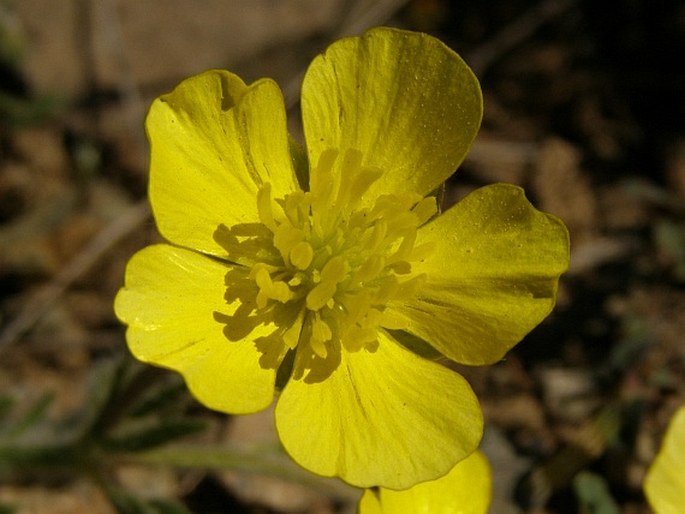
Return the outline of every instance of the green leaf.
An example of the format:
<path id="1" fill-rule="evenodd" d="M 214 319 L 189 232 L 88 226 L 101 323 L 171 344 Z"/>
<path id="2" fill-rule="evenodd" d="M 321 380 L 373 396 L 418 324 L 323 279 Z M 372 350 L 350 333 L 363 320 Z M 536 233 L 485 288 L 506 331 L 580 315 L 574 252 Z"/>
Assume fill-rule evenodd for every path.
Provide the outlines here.
<path id="1" fill-rule="evenodd" d="M 193 514 L 185 505 L 178 501 L 173 499 L 154 499 L 149 502 L 151 506 L 153 506 L 159 514 Z"/>
<path id="2" fill-rule="evenodd" d="M 85 410 L 77 421 L 83 433 L 96 432 L 103 426 L 107 426 L 110 422 L 108 414 L 111 410 L 111 404 L 122 379 L 122 363 L 120 359 L 104 359 L 96 364 L 89 377 L 88 390 L 89 394 L 85 404 Z"/>
<path id="3" fill-rule="evenodd" d="M 653 230 L 655 243 L 662 254 L 668 258 L 672 268 L 672 272 L 678 281 L 685 281 L 685 230 L 681 224 L 665 219 L 663 219 L 655 223 Z"/>
<path id="4" fill-rule="evenodd" d="M 65 100 L 53 95 L 43 95 L 32 98 L 26 99 L 10 95 L 5 92 L 0 91 L 0 124 L 4 126 L 17 129 L 38 124 L 53 117 L 61 110 L 65 107 Z"/>
<path id="5" fill-rule="evenodd" d="M 0 476 L 9 473 L 24 473 L 33 474 L 40 470 L 60 468 L 75 468 L 82 457 L 82 452 L 75 446 L 71 444 L 58 445 L 31 446 L 24 444 L 9 443 L 0 446 Z"/>
<path id="6" fill-rule="evenodd" d="M 51 392 L 43 395 L 34 403 L 27 413 L 12 426 L 8 432 L 9 437 L 15 437 L 20 435 L 29 429 L 35 426 L 45 419 L 48 410 L 54 399 L 55 394 Z"/>
<path id="7" fill-rule="evenodd" d="M 120 451 L 133 452 L 153 448 L 198 432 L 206 428 L 206 423 L 200 420 L 185 418 L 164 420 L 160 422 L 132 423 L 125 423 L 118 427 L 114 434 L 108 434 L 102 441 L 102 447 L 110 451 Z"/>
<path id="8" fill-rule="evenodd" d="M 179 402 L 187 391 L 185 384 L 180 379 L 180 377 L 172 376 L 172 380 L 168 380 L 149 389 L 151 390 L 146 395 L 133 405 L 131 412 L 131 416 L 136 417 L 140 417 L 155 413 L 159 414 L 161 412 L 169 409 L 170 407 L 177 411 L 180 403 L 185 404 L 185 402 Z"/>
<path id="9" fill-rule="evenodd" d="M 7 395 L 0 395 L 0 421 L 3 421 L 9 414 L 14 406 L 16 402 L 11 396 Z"/>
<path id="10" fill-rule="evenodd" d="M 581 514 L 619 514 L 619 509 L 609 490 L 605 480 L 600 475 L 585 471 L 578 474 L 575 478 L 573 482 L 574 489 L 580 505 L 580 510 Z"/>
<path id="11" fill-rule="evenodd" d="M 131 494 L 120 488 L 110 487 L 106 490 L 108 498 L 119 514 L 158 514 L 158 511 L 143 500 Z"/>

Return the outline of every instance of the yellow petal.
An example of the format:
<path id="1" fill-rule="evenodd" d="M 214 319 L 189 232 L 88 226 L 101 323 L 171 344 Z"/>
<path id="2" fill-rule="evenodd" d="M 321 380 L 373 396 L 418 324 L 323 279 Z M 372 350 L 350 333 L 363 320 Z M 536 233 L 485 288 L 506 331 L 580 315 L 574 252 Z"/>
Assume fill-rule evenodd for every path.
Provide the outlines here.
<path id="1" fill-rule="evenodd" d="M 476 398 L 467 382 L 458 374 L 436 363 L 422 359 L 402 347 L 384 332 L 380 332 L 378 349 L 373 353 L 363 350 L 352 353 L 343 351 L 340 364 L 329 377 L 316 383 L 292 379 L 287 383 L 276 406 L 276 426 L 283 445 L 294 460 L 310 471 L 325 476 L 338 476 L 352 485 L 362 487 L 379 486 L 395 489 L 407 488 L 419 482 L 434 479 L 444 474 L 476 448 L 482 435 L 482 415 Z"/>
<path id="2" fill-rule="evenodd" d="M 661 448 L 647 474 L 644 484 L 644 488 L 648 501 L 654 510 L 655 514 L 681 514 L 685 505 L 685 473 L 683 469 L 683 462 L 685 458 L 685 407 L 681 407 L 674 416 L 667 431 Z"/>
<path id="3" fill-rule="evenodd" d="M 188 78 L 170 93 L 162 96 L 153 102 L 146 121 L 146 128 L 151 147 L 149 195 L 158 228 L 164 237 L 176 244 L 220 256 L 227 254 L 214 239 L 214 232 L 220 224 L 231 226 L 235 224 L 259 221 L 256 199 L 258 189 L 265 182 L 270 182 L 273 196 L 281 197 L 297 188 L 286 125 L 286 118 L 281 92 L 273 81 L 262 79 L 247 87 L 237 76 L 228 72 L 216 70 Z"/>
<path id="4" fill-rule="evenodd" d="M 200 254 L 168 245 L 156 245 L 145 248 L 133 256 L 126 269 L 125 285 L 115 297 L 115 311 L 120 320 L 128 325 L 127 340 L 130 350 L 139 360 L 178 371 L 183 375 L 192 393 L 200 402 L 213 409 L 230 413 L 246 413 L 261 410 L 270 404 L 274 395 L 275 372 L 271 369 L 262 369 L 259 365 L 260 353 L 250 340 L 230 341 L 223 334 L 224 325 L 215 319 L 215 313 L 231 313 L 224 299 L 225 290 L 224 276 L 230 267 Z M 257 328 L 250 336 L 266 335 Z"/>
<path id="5" fill-rule="evenodd" d="M 482 114 L 482 98 L 477 79 L 458 55 L 438 40 L 429 35 L 386 28 L 376 28 L 359 37 L 346 38 L 332 44 L 325 53 L 315 58 L 306 73 L 302 88 L 302 114 L 310 164 L 315 165 L 326 150 L 337 149 L 342 156 L 349 148 L 362 153 L 362 166 L 380 169 L 383 173 L 367 192 L 367 204 L 380 194 L 412 191 L 425 195 L 442 183 L 461 163 L 478 130 Z M 345 172 L 338 167 L 337 172 Z"/>
<path id="6" fill-rule="evenodd" d="M 418 484 L 408 490 L 396 491 L 383 488 L 377 491 L 366 489 L 358 505 L 358 514 L 487 514 L 492 494 L 492 482 L 490 466 L 486 457 L 480 451 L 476 451 L 464 460 L 460 462 L 445 476 L 436 480 Z"/>
<path id="7" fill-rule="evenodd" d="M 526 199 L 522 189 L 505 183 L 479 188 L 449 210 L 419 229 L 416 246 L 430 242 L 436 248 L 422 263 L 412 263 L 413 271 L 427 274 L 426 282 L 413 297 L 391 305 L 386 311 L 383 323 L 394 328 L 401 328 L 425 340 L 447 357 L 461 363 L 474 365 L 494 363 L 548 315 L 555 303 L 559 275 L 567 269 L 569 256 L 568 234 L 562 222 L 554 217 L 536 210 Z"/>

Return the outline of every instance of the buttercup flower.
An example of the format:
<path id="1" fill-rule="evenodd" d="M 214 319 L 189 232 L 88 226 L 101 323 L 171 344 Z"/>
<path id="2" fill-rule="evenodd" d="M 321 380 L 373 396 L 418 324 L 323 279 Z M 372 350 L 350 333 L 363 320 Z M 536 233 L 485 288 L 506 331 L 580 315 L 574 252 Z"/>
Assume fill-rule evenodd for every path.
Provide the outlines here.
<path id="1" fill-rule="evenodd" d="M 685 458 L 685 407 L 681 407 L 676 413 L 670 423 L 661 448 L 648 471 L 644 484 L 644 489 L 648 500 L 656 514 L 681 514 L 685 505 L 685 474 L 683 470 L 683 462 Z"/>
<path id="2" fill-rule="evenodd" d="M 274 82 L 265 78 L 248 85 L 227 71 L 210 71 L 188 79 L 152 104 L 146 123 L 151 149 L 149 196 L 159 231 L 170 243 L 143 248 L 128 264 L 124 286 L 115 300 L 116 315 L 127 324 L 128 347 L 138 359 L 181 372 L 194 396 L 210 408 L 230 413 L 251 413 L 271 405 L 276 390 L 275 425 L 286 451 L 302 466 L 324 476 L 339 476 L 353 485 L 400 489 L 444 475 L 477 447 L 482 434 L 482 414 L 472 390 L 460 375 L 423 356 L 427 347 L 457 362 L 475 365 L 494 363 L 553 309 L 559 275 L 568 267 L 568 234 L 560 221 L 531 207 L 518 187 L 498 184 L 478 190 L 439 216 L 432 194 L 461 163 L 480 125 L 482 106 L 479 84 L 465 63 L 440 41 L 426 35 L 381 27 L 335 43 L 313 60 L 303 81 L 301 104 L 306 150 L 288 136 L 282 93 Z"/>
<path id="3" fill-rule="evenodd" d="M 492 480 L 490 466 L 486 457 L 480 451 L 476 451 L 459 463 L 446 475 L 436 480 L 418 484 L 406 490 L 397 491 L 381 488 L 377 491 L 365 489 L 358 506 L 357 514 L 487 514 L 492 496 Z"/>

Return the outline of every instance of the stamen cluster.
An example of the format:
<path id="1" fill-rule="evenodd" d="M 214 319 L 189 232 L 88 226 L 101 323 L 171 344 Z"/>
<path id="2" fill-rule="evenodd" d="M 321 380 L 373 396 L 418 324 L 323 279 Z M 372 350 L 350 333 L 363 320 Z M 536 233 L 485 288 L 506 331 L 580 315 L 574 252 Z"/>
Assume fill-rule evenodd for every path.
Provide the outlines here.
<path id="1" fill-rule="evenodd" d="M 256 196 L 261 224 L 233 228 L 224 245 L 233 261 L 246 265 L 226 274 L 227 300 L 242 302 L 227 325 L 257 326 L 261 322 L 275 325 L 272 332 L 255 340 L 263 354 L 262 365 L 277 367 L 288 351 L 298 349 L 294 372 L 296 378 L 308 371 L 308 379 L 326 378 L 339 362 L 341 349 L 351 352 L 362 350 L 374 351 L 378 344 L 377 331 L 386 305 L 392 300 L 413 294 L 424 277 L 412 273 L 412 262 L 425 259 L 430 253 L 430 245 L 415 245 L 417 229 L 437 212 L 435 199 L 413 193 L 381 195 L 370 207 L 363 203 L 364 193 L 381 176 L 381 171 L 361 166 L 361 153 L 349 150 L 345 153 L 342 163 L 336 163 L 338 152 L 331 150 L 324 153 L 317 167 L 312 171 L 310 191 L 297 191 L 273 200 L 270 183 L 264 183 Z M 330 173 L 335 164 L 343 165 L 343 173 Z M 336 183 L 331 176 L 344 177 Z"/>

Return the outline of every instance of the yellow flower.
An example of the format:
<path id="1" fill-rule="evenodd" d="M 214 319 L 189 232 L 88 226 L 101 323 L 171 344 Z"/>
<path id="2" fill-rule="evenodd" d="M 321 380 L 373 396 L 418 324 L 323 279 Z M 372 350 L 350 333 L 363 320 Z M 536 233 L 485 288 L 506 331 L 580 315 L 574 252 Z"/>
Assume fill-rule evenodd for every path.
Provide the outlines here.
<path id="1" fill-rule="evenodd" d="M 480 451 L 476 451 L 459 463 L 446 475 L 436 480 L 418 484 L 406 490 L 397 491 L 381 488 L 377 492 L 367 488 L 363 494 L 358 506 L 358 514 L 487 514 L 492 495 L 491 469 L 487 459 Z"/>
<path id="2" fill-rule="evenodd" d="M 644 484 L 644 489 L 648 500 L 656 514 L 682 514 L 685 504 L 685 475 L 683 463 L 685 459 L 685 407 L 681 407 L 676 413 L 671 421 L 663 442 L 662 446 L 648 472 Z"/>
<path id="3" fill-rule="evenodd" d="M 461 58 L 431 36 L 380 27 L 363 36 L 340 40 L 312 62 L 303 81 L 301 102 L 306 151 L 288 136 L 282 93 L 274 82 L 263 78 L 248 86 L 228 71 L 210 71 L 188 79 L 152 104 L 146 123 L 151 149 L 149 197 L 160 233 L 170 242 L 142 249 L 128 264 L 124 286 L 115 300 L 116 315 L 127 324 L 129 348 L 138 359 L 181 372 L 194 396 L 210 408 L 230 413 L 250 413 L 266 408 L 280 391 L 275 411 L 276 429 L 287 452 L 302 466 L 324 476 L 339 476 L 357 487 L 378 486 L 400 489 L 441 476 L 476 449 L 482 434 L 482 414 L 472 390 L 460 375 L 407 349 L 431 347 L 452 360 L 471 365 L 494 363 L 553 309 L 559 275 L 568 267 L 568 235 L 560 220 L 533 209 L 517 186 L 498 185 L 482 188 L 439 216 L 432 193 L 462 161 L 480 125 L 482 102 L 478 82 Z"/>

